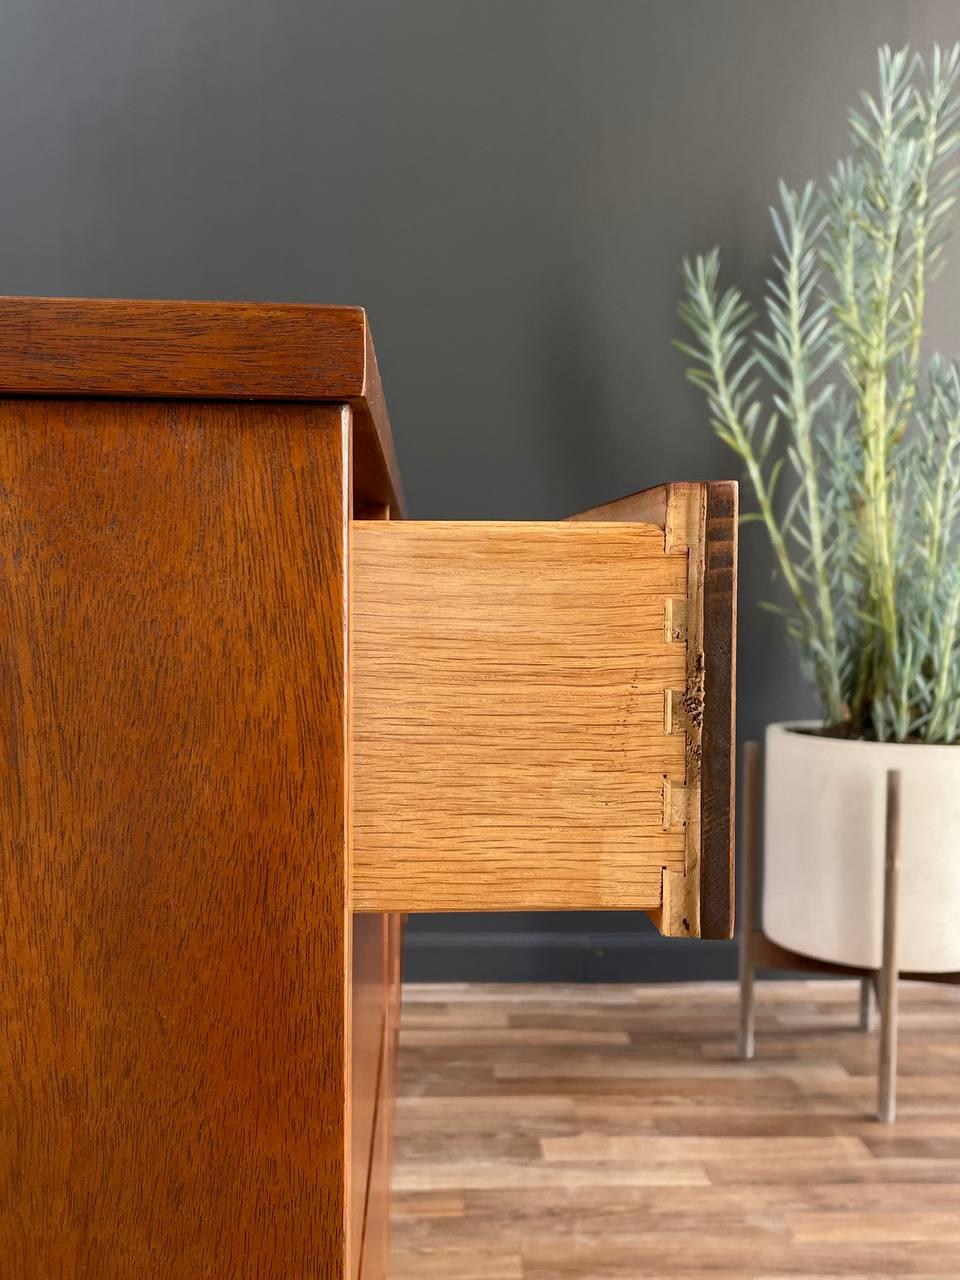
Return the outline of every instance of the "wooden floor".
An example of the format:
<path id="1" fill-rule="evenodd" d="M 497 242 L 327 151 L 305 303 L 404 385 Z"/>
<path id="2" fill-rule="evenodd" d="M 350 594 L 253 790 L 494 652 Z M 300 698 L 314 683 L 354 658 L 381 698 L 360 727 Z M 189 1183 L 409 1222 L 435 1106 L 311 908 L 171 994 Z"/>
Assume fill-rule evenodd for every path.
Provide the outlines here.
<path id="1" fill-rule="evenodd" d="M 756 1062 L 735 1060 L 736 992 L 734 986 L 410 986 L 404 992 L 390 1280 L 623 1280 L 627 1277 L 758 1280 L 762 1277 L 960 1277 L 960 990 L 903 983 L 901 1012 L 899 1120 L 892 1128 L 875 1122 L 877 1036 L 856 1031 L 857 987 L 850 981 L 759 983 Z"/>

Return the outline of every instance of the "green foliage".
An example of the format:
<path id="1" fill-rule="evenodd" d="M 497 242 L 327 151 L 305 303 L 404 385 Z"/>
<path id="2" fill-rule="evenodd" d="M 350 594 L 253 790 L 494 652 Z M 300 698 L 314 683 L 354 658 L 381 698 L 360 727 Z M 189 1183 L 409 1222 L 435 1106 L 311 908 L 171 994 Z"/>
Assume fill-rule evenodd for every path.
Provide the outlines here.
<path id="1" fill-rule="evenodd" d="M 948 51 L 935 48 L 929 66 L 907 51 L 880 50 L 878 94 L 862 94 L 862 110 L 849 116 L 853 155 L 839 164 L 825 191 L 810 183 L 797 193 L 780 183 L 780 206 L 771 210 L 778 248 L 765 296 L 765 324 L 759 324 L 738 289 L 719 290 L 719 251 L 683 261 L 684 299 L 678 311 L 693 340 L 677 344 L 693 361 L 687 376 L 704 391 L 713 428 L 744 462 L 759 508 L 744 519 L 763 522 L 792 603 L 780 612 L 820 696 L 825 727 L 850 736 L 949 743 L 960 738 L 960 362 L 921 361 L 926 287 L 941 266 L 959 181 L 954 155 L 960 145 L 960 45 Z"/>

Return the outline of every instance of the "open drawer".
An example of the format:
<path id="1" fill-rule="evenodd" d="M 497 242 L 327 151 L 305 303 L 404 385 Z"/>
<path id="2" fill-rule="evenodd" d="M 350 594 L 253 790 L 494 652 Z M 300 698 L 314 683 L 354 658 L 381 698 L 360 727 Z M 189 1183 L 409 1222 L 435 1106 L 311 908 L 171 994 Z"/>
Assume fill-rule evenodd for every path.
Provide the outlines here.
<path id="1" fill-rule="evenodd" d="M 721 937 L 730 931 L 732 692 L 736 487 L 724 484 L 662 487 L 559 524 L 407 524 L 367 316 L 355 308 L 155 301 L 0 298 L 0 713 L 9 732 L 0 777 L 0 873 L 5 933 L 0 978 L 0 1038 L 12 1069 L 0 1095 L 0 1126 L 19 1136 L 0 1199 L 10 1205 L 3 1274 L 47 1275 L 106 1276 L 322 1276 L 337 1280 L 384 1280 L 402 912 L 448 909 L 646 908 L 667 933 Z"/>
<path id="2" fill-rule="evenodd" d="M 353 901 L 355 910 L 400 912 L 565 909 L 644 909 L 665 934 L 717 938 L 732 933 L 732 783 L 737 485 L 721 482 L 662 485 L 561 522 L 512 523 L 355 521 L 352 528 Z"/>

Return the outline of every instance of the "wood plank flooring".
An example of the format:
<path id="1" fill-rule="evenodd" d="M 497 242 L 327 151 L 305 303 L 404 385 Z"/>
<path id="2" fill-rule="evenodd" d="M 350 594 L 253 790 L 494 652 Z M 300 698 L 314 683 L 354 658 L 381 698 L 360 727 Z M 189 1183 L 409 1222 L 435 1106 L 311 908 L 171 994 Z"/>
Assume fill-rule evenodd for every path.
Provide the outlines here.
<path id="1" fill-rule="evenodd" d="M 718 1280 L 813 1279 L 960 1277 L 960 989 L 902 984 L 898 1123 L 882 1127 L 872 1118 L 876 1103 L 877 1034 L 857 1031 L 858 987 L 850 981 L 758 982 L 757 1059 L 743 1064 L 735 1056 L 737 995 L 734 985 L 582 986 L 409 986 L 404 988 L 390 1280 Z"/>

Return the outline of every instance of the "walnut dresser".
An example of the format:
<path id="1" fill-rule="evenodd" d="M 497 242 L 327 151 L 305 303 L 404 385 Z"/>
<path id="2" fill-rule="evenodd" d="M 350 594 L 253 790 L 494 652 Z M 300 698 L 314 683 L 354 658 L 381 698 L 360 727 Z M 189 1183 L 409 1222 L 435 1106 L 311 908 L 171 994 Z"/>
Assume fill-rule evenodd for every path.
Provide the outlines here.
<path id="1" fill-rule="evenodd" d="M 668 935 L 726 937 L 731 933 L 733 678 L 737 489 L 730 483 L 667 484 L 557 523 L 406 522 L 376 362 L 364 311 L 329 307 L 4 298 L 0 301 L 0 1273 L 10 1280 L 383 1280 L 403 914 L 429 910 L 644 909 Z"/>

